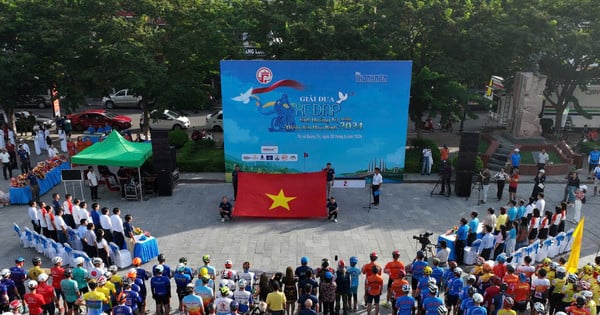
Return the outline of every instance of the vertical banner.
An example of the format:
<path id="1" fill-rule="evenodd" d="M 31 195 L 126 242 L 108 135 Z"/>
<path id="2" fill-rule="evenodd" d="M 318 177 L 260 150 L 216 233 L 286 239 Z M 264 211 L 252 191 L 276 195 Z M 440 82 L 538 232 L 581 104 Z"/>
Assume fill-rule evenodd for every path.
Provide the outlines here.
<path id="1" fill-rule="evenodd" d="M 336 178 L 361 178 L 370 174 L 375 167 L 380 167 L 386 179 L 390 179 L 404 167 L 412 61 L 221 61 L 224 140 L 226 167 L 228 174 L 237 163 L 246 171 L 268 173 L 298 173 L 322 170 L 327 162 L 331 162 L 336 172 Z"/>

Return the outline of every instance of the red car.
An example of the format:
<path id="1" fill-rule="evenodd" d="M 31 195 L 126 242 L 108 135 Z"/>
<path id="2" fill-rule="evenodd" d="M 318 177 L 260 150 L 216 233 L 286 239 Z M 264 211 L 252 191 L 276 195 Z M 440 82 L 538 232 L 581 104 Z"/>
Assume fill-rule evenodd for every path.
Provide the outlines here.
<path id="1" fill-rule="evenodd" d="M 68 115 L 68 117 L 71 121 L 71 124 L 74 130 L 83 131 L 91 126 L 97 129 L 99 127 L 104 127 L 107 123 L 115 130 L 121 130 L 130 128 L 132 125 L 131 120 L 132 119 L 126 116 L 113 114 L 104 110 L 99 109 L 97 110 L 88 110 L 78 113 Z"/>

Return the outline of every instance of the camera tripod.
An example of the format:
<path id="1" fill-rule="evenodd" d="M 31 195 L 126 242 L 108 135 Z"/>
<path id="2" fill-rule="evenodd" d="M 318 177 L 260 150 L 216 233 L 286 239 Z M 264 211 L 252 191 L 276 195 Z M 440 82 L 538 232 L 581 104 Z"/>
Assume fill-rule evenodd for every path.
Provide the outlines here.
<path id="1" fill-rule="evenodd" d="M 477 205 L 479 205 L 483 203 L 483 200 L 481 199 L 482 189 L 483 189 L 482 182 L 480 175 L 475 175 L 474 177 L 475 181 L 472 184 L 471 188 L 471 192 L 476 188 L 478 192 L 477 203 Z M 468 200 L 471 194 L 470 192 L 469 195 L 465 198 Z"/>
<path id="2" fill-rule="evenodd" d="M 430 193 L 431 196 L 438 195 L 442 196 L 445 195 L 448 199 L 450 196 L 450 191 L 448 188 L 448 191 L 444 193 L 435 193 L 436 189 L 441 185 L 444 185 L 442 175 L 440 175 L 433 188 Z"/>

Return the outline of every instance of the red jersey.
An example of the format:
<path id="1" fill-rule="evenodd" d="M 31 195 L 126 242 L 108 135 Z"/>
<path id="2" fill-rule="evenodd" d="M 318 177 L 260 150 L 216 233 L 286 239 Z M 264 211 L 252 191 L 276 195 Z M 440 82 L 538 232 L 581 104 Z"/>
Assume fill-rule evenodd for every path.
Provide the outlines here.
<path id="1" fill-rule="evenodd" d="M 524 282 L 520 282 L 514 285 L 514 298 L 515 302 L 520 302 L 528 300 L 529 295 L 530 291 L 530 287 L 529 283 Z"/>
<path id="2" fill-rule="evenodd" d="M 373 274 L 369 276 L 367 276 L 366 283 L 366 289 L 368 294 L 374 296 L 376 296 L 381 295 L 383 287 L 383 278 L 378 274 Z"/>
<path id="3" fill-rule="evenodd" d="M 44 304 L 44 298 L 41 294 L 35 293 L 26 293 L 24 296 L 24 300 L 28 306 L 30 315 L 38 315 L 42 314 L 43 310 L 42 307 Z"/>
<path id="4" fill-rule="evenodd" d="M 44 300 L 44 304 L 48 304 L 53 303 L 54 299 L 54 288 L 46 283 L 42 282 L 40 282 L 36 290 L 37 293 L 43 296 Z"/>
<path id="5" fill-rule="evenodd" d="M 500 293 L 500 287 L 496 285 L 494 285 L 489 287 L 485 290 L 484 297 L 484 302 L 482 306 L 489 308 L 493 303 L 493 301 L 494 297 Z"/>
<path id="6" fill-rule="evenodd" d="M 398 260 L 394 260 L 389 262 L 385 265 L 384 270 L 387 274 L 389 274 L 390 279 L 397 279 L 401 270 L 405 270 L 405 266 L 404 263 Z"/>
<path id="7" fill-rule="evenodd" d="M 61 282 L 64 278 L 64 268 L 57 266 L 53 266 L 55 267 L 50 268 L 52 283 L 52 287 L 56 289 L 61 289 Z"/>
<path id="8" fill-rule="evenodd" d="M 395 279 L 392 284 L 391 289 L 394 294 L 394 298 L 396 299 L 401 296 L 405 295 L 403 291 L 402 292 L 402 288 L 404 285 L 408 285 L 409 283 L 407 280 L 403 279 Z"/>
<path id="9" fill-rule="evenodd" d="M 565 309 L 566 313 L 570 315 L 590 315 L 590 311 L 589 310 L 584 308 L 580 308 L 576 306 L 570 306 L 566 308 Z"/>
<path id="10" fill-rule="evenodd" d="M 364 265 L 361 270 L 361 273 L 365 274 L 368 277 L 372 275 L 373 275 L 372 268 L 373 266 L 377 266 L 379 270 L 378 274 L 381 275 L 381 271 L 382 272 L 381 268 L 378 264 L 374 262 L 371 262 Z"/>
<path id="11" fill-rule="evenodd" d="M 493 274 L 502 279 L 506 275 L 507 271 L 507 269 L 506 264 L 502 263 L 504 264 L 496 264 L 493 268 Z"/>
<path id="12" fill-rule="evenodd" d="M 519 282 L 519 276 L 513 273 L 514 274 L 507 273 L 503 279 L 503 282 L 507 284 L 508 286 L 506 293 L 509 295 L 513 295 L 515 285 Z"/>

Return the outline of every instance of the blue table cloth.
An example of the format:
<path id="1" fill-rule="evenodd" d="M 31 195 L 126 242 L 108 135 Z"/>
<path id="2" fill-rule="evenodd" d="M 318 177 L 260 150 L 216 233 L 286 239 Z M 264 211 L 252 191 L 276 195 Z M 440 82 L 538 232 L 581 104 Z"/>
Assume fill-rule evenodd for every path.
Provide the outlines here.
<path id="1" fill-rule="evenodd" d="M 159 251 L 158 244 L 156 238 L 152 237 L 153 236 L 147 237 L 144 236 L 145 239 L 143 241 L 140 237 L 136 236 L 136 241 L 134 249 L 134 257 L 139 257 L 142 261 L 142 263 L 146 263 L 159 255 Z"/>
<path id="2" fill-rule="evenodd" d="M 49 191 L 55 186 L 61 182 L 61 171 L 64 169 L 70 169 L 71 167 L 70 162 L 65 162 L 47 172 L 44 179 L 38 179 L 38 182 L 40 190 L 40 196 L 44 195 L 45 193 Z M 23 187 L 10 187 L 10 200 L 11 204 L 28 204 L 32 197 L 31 190 L 29 186 Z"/>
<path id="3" fill-rule="evenodd" d="M 456 261 L 455 248 L 455 242 L 456 236 L 455 234 L 452 234 L 448 235 L 440 235 L 438 238 L 438 243 L 443 240 L 447 242 L 447 248 L 451 249 L 450 253 L 448 257 L 448 261 Z"/>

